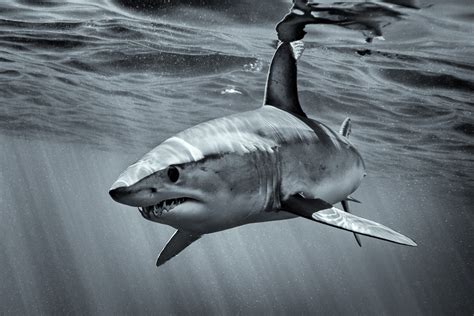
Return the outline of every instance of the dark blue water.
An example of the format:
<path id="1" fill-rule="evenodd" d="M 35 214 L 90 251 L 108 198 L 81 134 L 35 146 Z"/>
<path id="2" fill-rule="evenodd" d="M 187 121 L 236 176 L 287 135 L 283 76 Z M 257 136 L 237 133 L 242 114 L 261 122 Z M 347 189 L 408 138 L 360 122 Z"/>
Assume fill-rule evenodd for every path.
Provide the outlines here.
<path id="1" fill-rule="evenodd" d="M 206 236 L 158 270 L 153 263 L 174 229 L 142 220 L 137 211 L 113 202 L 106 191 L 124 168 L 174 133 L 208 119 L 257 108 L 262 102 L 266 74 L 275 45 L 275 25 L 286 13 L 290 5 L 287 1 L 193 1 L 152 1 L 102 0 L 50 1 L 13 0 L 0 3 L 0 309 L 4 314 L 148 314 L 246 314 L 267 313 L 395 315 L 404 314 L 474 314 L 474 252 L 473 175 L 474 7 L 470 1 L 386 1 L 383 5 L 396 13 L 376 16 L 382 34 L 325 25 L 307 26 L 306 50 L 299 63 L 299 97 L 307 114 L 337 129 L 347 115 L 353 120 L 351 139 L 365 158 L 369 175 L 354 196 L 364 204 L 352 206 L 355 214 L 381 222 L 418 241 L 418 248 L 408 248 L 362 237 L 363 247 L 358 248 L 351 234 L 301 219 L 250 225 Z"/>

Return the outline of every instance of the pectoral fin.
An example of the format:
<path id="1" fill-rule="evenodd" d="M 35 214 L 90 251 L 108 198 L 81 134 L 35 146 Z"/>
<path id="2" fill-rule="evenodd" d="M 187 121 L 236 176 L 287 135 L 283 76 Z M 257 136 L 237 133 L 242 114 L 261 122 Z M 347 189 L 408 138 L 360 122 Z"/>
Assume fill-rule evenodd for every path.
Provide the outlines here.
<path id="1" fill-rule="evenodd" d="M 364 219 L 338 209 L 334 207 L 330 204 L 320 199 L 305 199 L 299 195 L 295 195 L 282 203 L 282 209 L 289 212 L 312 220 L 338 228 L 365 235 L 393 242 L 410 246 L 416 246 L 416 243 L 409 238 L 385 226 L 370 220 Z"/>
<path id="2" fill-rule="evenodd" d="M 181 230 L 177 230 L 170 239 L 159 255 L 157 260 L 156 265 L 159 266 L 163 264 L 170 259 L 178 254 L 188 246 L 195 241 L 199 239 L 201 235 L 192 233 L 185 231 Z"/>

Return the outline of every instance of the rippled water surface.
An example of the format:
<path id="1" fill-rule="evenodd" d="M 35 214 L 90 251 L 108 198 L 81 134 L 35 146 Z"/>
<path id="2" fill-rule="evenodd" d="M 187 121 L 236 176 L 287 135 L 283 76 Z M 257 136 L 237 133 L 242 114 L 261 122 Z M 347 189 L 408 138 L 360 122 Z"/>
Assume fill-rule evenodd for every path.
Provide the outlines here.
<path id="1" fill-rule="evenodd" d="M 290 5 L 287 1 L 210 1 L 92 0 L 58 1 L 0 0 L 0 242 L 0 311 L 13 314 L 62 313 L 92 314 L 129 313 L 242 313 L 409 314 L 473 314 L 474 258 L 473 173 L 474 7 L 470 1 L 385 1 L 382 5 L 396 13 L 377 17 L 383 35 L 325 25 L 307 26 L 306 49 L 299 63 L 300 100 L 307 114 L 336 129 L 348 115 L 353 122 L 351 138 L 365 159 L 369 176 L 355 196 L 365 203 L 353 207 L 356 214 L 382 222 L 417 240 L 419 248 L 411 249 L 363 238 L 364 248 L 357 248 L 350 234 L 301 220 L 251 225 L 207 236 L 160 269 L 154 267 L 155 256 L 172 233 L 170 228 L 143 221 L 134 210 L 114 203 L 107 195 L 108 187 L 125 167 L 172 134 L 209 119 L 260 107 L 269 63 L 276 44 L 275 24 L 286 14 Z M 375 19 L 369 14 L 362 21 Z"/>

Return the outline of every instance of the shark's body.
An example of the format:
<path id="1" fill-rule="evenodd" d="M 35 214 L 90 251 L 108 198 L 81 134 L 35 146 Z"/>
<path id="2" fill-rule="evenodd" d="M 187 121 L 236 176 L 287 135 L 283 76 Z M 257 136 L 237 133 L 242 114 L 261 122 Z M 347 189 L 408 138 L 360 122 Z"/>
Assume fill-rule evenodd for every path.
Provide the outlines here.
<path id="1" fill-rule="evenodd" d="M 175 227 L 177 231 L 160 255 L 157 264 L 161 265 L 203 235 L 250 223 L 286 219 L 299 216 L 350 231 L 407 245 L 416 245 L 410 239 L 382 225 L 350 214 L 347 201 L 350 194 L 356 190 L 365 174 L 365 167 L 360 155 L 347 139 L 350 131 L 349 121 L 345 120 L 340 133 L 333 132 L 329 127 L 306 116 L 299 104 L 296 86 L 296 62 L 302 51 L 302 42 L 297 40 L 292 42 L 283 42 L 278 48 L 272 61 L 268 77 L 264 105 L 258 109 L 217 119 L 194 126 L 166 140 L 125 171 L 113 185 L 110 191 L 111 196 L 119 202 L 137 207 L 146 219 Z M 345 213 L 332 205 L 338 202 L 342 203 Z"/>
<path id="2" fill-rule="evenodd" d="M 146 176 L 172 165 L 198 164 L 203 173 L 207 173 L 205 187 L 209 194 L 216 194 L 212 209 L 201 214 L 197 213 L 190 214 L 170 211 L 156 212 L 150 208 L 145 210 L 153 221 L 169 224 L 175 228 L 203 234 L 217 231 L 249 223 L 295 217 L 293 213 L 281 212 L 281 201 L 296 193 L 303 193 L 305 197 L 320 198 L 332 204 L 344 199 L 357 188 L 364 174 L 362 158 L 345 137 L 339 135 L 321 123 L 289 113 L 271 106 L 264 106 L 259 109 L 209 121 L 190 128 L 170 138 L 143 157 L 140 161 L 130 167 L 116 185 L 129 187 Z M 219 205 L 219 201 L 224 201 L 225 205 Z"/>

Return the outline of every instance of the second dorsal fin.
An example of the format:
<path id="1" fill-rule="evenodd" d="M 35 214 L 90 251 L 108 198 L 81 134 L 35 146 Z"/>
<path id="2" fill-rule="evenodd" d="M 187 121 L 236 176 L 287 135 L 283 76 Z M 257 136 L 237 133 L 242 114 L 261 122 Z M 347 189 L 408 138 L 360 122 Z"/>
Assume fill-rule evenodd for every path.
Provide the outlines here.
<path id="1" fill-rule="evenodd" d="M 342 136 L 344 136 L 348 138 L 351 132 L 351 121 L 349 117 L 347 117 L 343 122 L 341 125 L 339 132 Z"/>
<path id="2" fill-rule="evenodd" d="M 273 57 L 267 79 L 264 101 L 264 105 L 271 105 L 280 109 L 302 116 L 306 117 L 306 115 L 302 109 L 299 102 L 297 88 L 297 60 L 301 54 L 303 49 L 302 41 L 292 42 L 281 42 L 276 51 Z"/>

